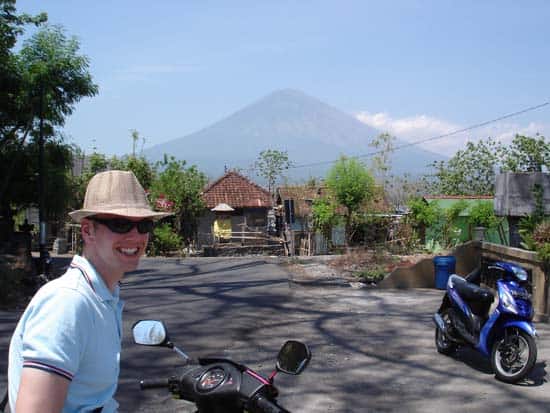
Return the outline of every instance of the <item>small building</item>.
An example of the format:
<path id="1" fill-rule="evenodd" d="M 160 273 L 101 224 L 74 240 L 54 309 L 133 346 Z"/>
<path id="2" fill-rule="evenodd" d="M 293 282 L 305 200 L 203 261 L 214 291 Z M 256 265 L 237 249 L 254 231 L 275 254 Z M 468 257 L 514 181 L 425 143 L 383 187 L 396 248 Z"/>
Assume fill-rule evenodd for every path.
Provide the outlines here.
<path id="1" fill-rule="evenodd" d="M 290 186 L 278 187 L 276 195 L 276 204 L 284 221 L 288 223 L 291 229 L 295 231 L 308 231 L 311 227 L 312 205 L 314 200 L 323 196 L 325 189 L 319 186 L 299 185 L 295 186 Z"/>
<path id="2" fill-rule="evenodd" d="M 268 212 L 272 207 L 272 198 L 270 193 L 259 185 L 251 181 L 247 178 L 234 171 L 229 171 L 206 187 L 201 195 L 207 210 L 199 221 L 198 236 L 200 245 L 211 245 L 216 242 L 229 242 L 233 240 L 245 239 L 247 233 L 267 234 L 267 220 Z"/>

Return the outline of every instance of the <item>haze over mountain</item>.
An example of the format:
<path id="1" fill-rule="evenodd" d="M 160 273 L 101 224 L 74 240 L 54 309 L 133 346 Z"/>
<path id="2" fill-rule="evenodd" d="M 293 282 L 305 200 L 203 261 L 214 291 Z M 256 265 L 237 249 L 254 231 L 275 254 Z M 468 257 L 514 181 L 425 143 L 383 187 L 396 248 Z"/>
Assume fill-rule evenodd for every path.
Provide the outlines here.
<path id="1" fill-rule="evenodd" d="M 262 150 L 271 149 L 287 151 L 290 159 L 296 166 L 322 163 L 318 165 L 292 168 L 287 173 L 291 181 L 305 179 L 312 176 L 324 177 L 332 164 L 328 162 L 338 159 L 340 155 L 354 156 L 374 153 L 375 149 L 369 145 L 373 138 L 384 132 L 363 124 L 351 115 L 330 106 L 299 91 L 288 89 L 274 92 L 222 120 L 197 132 L 144 150 L 144 155 L 151 160 L 160 160 L 167 154 L 196 165 L 213 179 L 224 173 L 225 167 L 240 168 L 245 172 L 254 162 Z M 392 160 L 392 173 L 399 174 L 406 172 L 417 174 L 427 171 L 426 166 L 435 160 L 446 159 L 441 155 L 433 153 L 416 146 L 411 146 L 394 152 Z M 405 141 L 397 140 L 395 145 L 403 145 Z M 370 162 L 370 157 L 363 157 L 366 163 Z"/>

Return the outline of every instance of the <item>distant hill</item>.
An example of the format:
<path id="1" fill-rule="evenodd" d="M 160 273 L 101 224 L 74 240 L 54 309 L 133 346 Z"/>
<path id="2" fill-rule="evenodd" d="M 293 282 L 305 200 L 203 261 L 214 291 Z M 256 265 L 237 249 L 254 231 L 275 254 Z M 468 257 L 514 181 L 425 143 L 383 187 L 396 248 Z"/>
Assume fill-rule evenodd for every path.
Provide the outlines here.
<path id="1" fill-rule="evenodd" d="M 225 167 L 240 168 L 244 171 L 253 164 L 262 150 L 275 149 L 287 151 L 290 159 L 295 165 L 323 163 L 319 165 L 291 169 L 288 174 L 290 180 L 302 180 L 311 176 L 324 177 L 331 164 L 325 162 L 338 159 L 340 155 L 354 156 L 372 153 L 375 149 L 369 146 L 373 138 L 383 132 L 363 124 L 352 116 L 303 93 L 295 90 L 285 89 L 273 93 L 225 118 L 195 133 L 144 150 L 144 155 L 151 160 L 161 160 L 165 153 L 186 161 L 190 164 L 195 164 L 212 178 L 222 175 Z M 392 162 L 395 175 L 405 172 L 416 174 L 424 172 L 427 165 L 436 160 L 446 159 L 442 156 L 417 147 L 412 146 L 395 152 Z M 397 141 L 396 146 L 404 143 Z M 368 162 L 369 158 L 365 156 L 364 160 Z"/>

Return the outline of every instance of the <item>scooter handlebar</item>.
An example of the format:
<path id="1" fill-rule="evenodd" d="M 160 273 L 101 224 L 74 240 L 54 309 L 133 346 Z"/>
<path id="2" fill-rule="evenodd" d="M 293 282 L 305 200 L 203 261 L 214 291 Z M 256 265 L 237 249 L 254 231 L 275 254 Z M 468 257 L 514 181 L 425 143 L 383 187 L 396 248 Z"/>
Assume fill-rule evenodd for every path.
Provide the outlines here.
<path id="1" fill-rule="evenodd" d="M 249 411 L 255 413 L 291 413 L 283 408 L 279 406 L 265 397 L 261 394 L 257 394 L 250 400 L 249 407 Z"/>
<path id="2" fill-rule="evenodd" d="M 164 378 L 162 379 L 145 379 L 140 381 L 140 389 L 145 390 L 145 389 L 160 388 L 165 388 L 169 387 L 169 379 Z"/>

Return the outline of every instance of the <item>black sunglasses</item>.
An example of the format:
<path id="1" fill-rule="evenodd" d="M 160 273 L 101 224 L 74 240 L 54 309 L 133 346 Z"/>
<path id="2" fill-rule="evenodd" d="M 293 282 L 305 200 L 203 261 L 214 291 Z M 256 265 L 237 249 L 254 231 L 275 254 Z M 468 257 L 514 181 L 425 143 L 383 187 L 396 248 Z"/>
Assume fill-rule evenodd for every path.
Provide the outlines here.
<path id="1" fill-rule="evenodd" d="M 153 228 L 154 224 L 152 220 L 133 221 L 121 218 L 103 219 L 95 217 L 88 217 L 92 220 L 104 225 L 109 228 L 111 232 L 119 234 L 125 234 L 131 231 L 136 226 L 139 234 L 145 234 L 151 232 Z"/>

